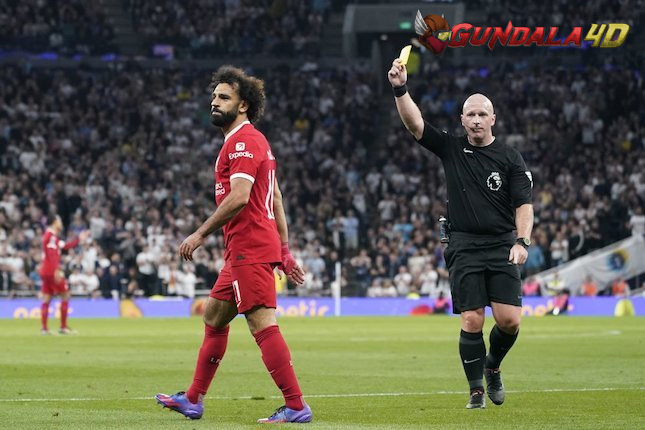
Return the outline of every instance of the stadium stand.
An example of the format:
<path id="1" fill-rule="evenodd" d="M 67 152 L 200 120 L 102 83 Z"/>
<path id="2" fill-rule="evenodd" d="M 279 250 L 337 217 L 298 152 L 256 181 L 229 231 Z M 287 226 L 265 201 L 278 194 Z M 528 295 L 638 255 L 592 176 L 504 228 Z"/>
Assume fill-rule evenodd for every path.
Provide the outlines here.
<path id="1" fill-rule="evenodd" d="M 319 52 L 321 32 L 326 4 L 322 2 L 280 1 L 265 0 L 261 1 L 239 1 L 191 0 L 183 2 L 142 0 L 131 0 L 129 7 L 135 32 L 144 37 L 150 47 L 159 44 L 169 44 L 180 48 L 188 56 L 196 58 L 219 55 L 232 55 L 244 58 L 257 55 L 268 55 L 285 57 L 294 56 L 317 56 Z"/>
<path id="2" fill-rule="evenodd" d="M 28 0 L 9 0 L 0 3 L 0 48 L 4 50 L 20 50 L 28 52 L 52 52 L 69 55 L 80 54 L 100 54 L 117 52 L 113 43 L 114 35 L 114 28 L 108 21 L 105 14 L 97 3 L 93 3 L 76 0 L 50 0 L 46 1 Z"/>

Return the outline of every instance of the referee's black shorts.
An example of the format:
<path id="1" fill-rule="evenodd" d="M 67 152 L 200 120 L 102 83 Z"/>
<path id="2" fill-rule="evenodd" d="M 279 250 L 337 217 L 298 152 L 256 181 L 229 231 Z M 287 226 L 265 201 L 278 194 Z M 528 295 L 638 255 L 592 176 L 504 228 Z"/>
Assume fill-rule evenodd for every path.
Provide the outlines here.
<path id="1" fill-rule="evenodd" d="M 511 263 L 508 259 L 510 250 L 515 243 L 515 235 L 511 232 L 500 235 L 481 235 L 456 232 L 451 232 L 448 246 L 444 251 L 444 256 L 449 273 L 453 308 L 453 313 L 459 314 L 464 311 L 482 308 L 493 302 L 508 304 L 518 306 L 522 306 L 521 283 L 519 266 Z"/>

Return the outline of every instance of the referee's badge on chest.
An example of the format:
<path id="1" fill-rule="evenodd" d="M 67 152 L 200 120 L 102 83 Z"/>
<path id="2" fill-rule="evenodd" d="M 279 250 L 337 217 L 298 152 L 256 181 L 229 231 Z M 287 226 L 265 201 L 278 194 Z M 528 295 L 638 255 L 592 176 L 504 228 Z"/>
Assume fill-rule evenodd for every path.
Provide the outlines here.
<path id="1" fill-rule="evenodd" d="M 495 172 L 491 172 L 491 173 L 487 179 L 487 185 L 489 189 L 493 191 L 497 191 L 501 188 L 502 182 L 501 176 L 500 176 L 499 172 L 493 171 Z"/>

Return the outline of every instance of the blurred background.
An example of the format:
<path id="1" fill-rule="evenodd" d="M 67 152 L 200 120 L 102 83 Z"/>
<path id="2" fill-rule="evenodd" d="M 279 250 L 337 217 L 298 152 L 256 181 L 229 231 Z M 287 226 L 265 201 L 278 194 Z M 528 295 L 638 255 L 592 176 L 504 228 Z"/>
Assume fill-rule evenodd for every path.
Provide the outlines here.
<path id="1" fill-rule="evenodd" d="M 563 39 L 578 25 L 585 35 L 592 23 L 621 22 L 632 26 L 624 46 L 614 49 L 591 48 L 586 40 L 581 47 L 451 47 L 437 57 L 415 42 L 409 65 L 409 89 L 427 121 L 456 134 L 462 131 L 459 120 L 463 100 L 476 91 L 490 96 L 497 112 L 496 138 L 520 150 L 533 176 L 535 224 L 529 258 L 523 269 L 525 295 L 642 295 L 645 269 L 645 143 L 643 1 L 558 1 L 520 5 L 513 1 L 423 2 L 304 0 L 97 0 L 1 0 L 0 5 L 0 295 L 12 298 L 36 296 L 40 287 L 41 237 L 47 212 L 59 212 L 69 238 L 89 228 L 93 238 L 64 256 L 63 263 L 73 295 L 97 300 L 157 296 L 205 297 L 224 263 L 222 234 L 214 234 L 190 264 L 179 260 L 178 244 L 215 210 L 213 166 L 224 137 L 209 121 L 210 75 L 220 64 L 234 64 L 266 80 L 267 110 L 257 127 L 267 135 L 278 161 L 278 177 L 285 197 L 292 251 L 308 273 L 304 286 L 297 288 L 276 277 L 279 295 L 304 297 L 329 296 L 336 285 L 343 296 L 400 297 L 438 299 L 449 295 L 448 276 L 442 254 L 437 219 L 445 212 L 446 189 L 440 160 L 417 145 L 398 119 L 386 73 L 401 47 L 414 41 L 414 14 L 443 14 L 451 26 L 464 22 L 479 26 L 559 27 L 558 37 Z"/>

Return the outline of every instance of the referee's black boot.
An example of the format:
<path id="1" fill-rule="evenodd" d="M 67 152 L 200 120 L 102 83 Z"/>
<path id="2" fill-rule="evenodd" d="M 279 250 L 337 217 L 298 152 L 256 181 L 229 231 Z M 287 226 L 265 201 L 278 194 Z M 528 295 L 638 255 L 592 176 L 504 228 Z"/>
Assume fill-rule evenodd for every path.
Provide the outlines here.
<path id="1" fill-rule="evenodd" d="M 485 399 L 484 392 L 483 388 L 477 388 L 471 390 L 470 395 L 470 399 L 466 407 L 468 409 L 472 409 L 485 408 Z"/>
<path id="2" fill-rule="evenodd" d="M 503 404 L 505 397 L 505 392 L 503 383 L 501 377 L 501 373 L 499 369 L 484 368 L 484 373 L 487 384 L 487 390 L 488 396 L 493 403 L 497 405 Z"/>

